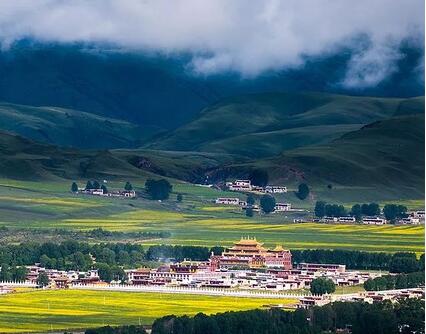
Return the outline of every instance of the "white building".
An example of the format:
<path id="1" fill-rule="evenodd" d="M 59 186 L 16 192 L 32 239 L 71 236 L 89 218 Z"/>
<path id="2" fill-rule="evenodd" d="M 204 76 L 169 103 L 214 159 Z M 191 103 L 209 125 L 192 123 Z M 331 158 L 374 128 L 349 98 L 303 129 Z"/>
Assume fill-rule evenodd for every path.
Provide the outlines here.
<path id="1" fill-rule="evenodd" d="M 230 191 L 251 191 L 252 189 L 251 181 L 249 180 L 235 180 L 235 181 L 228 185 Z"/>
<path id="2" fill-rule="evenodd" d="M 216 204 L 228 205 L 245 206 L 248 204 L 244 201 L 242 201 L 238 198 L 217 198 L 215 201 Z"/>
<path id="3" fill-rule="evenodd" d="M 420 223 L 420 218 L 412 217 L 406 217 L 408 218 L 403 218 L 398 221 L 399 224 L 406 224 L 419 225 Z"/>
<path id="4" fill-rule="evenodd" d="M 276 203 L 275 208 L 275 212 L 279 212 L 290 211 L 291 209 L 291 204 L 289 203 Z"/>
<path id="5" fill-rule="evenodd" d="M 362 222 L 363 224 L 372 225 L 381 225 L 386 224 L 386 219 L 378 217 L 363 217 Z"/>
<path id="6" fill-rule="evenodd" d="M 287 187 L 283 186 L 279 186 L 269 185 L 265 187 L 264 190 L 265 193 L 287 193 Z"/>
<path id="7" fill-rule="evenodd" d="M 355 217 L 349 216 L 343 216 L 338 218 L 338 221 L 342 223 L 355 223 L 356 221 Z"/>

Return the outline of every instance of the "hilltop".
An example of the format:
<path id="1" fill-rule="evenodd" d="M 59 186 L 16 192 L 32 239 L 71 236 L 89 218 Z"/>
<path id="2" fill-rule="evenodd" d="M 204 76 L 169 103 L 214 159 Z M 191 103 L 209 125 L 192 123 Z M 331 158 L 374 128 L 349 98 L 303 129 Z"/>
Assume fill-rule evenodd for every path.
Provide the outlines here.
<path id="1" fill-rule="evenodd" d="M 407 99 L 364 97 L 359 97 L 318 93 L 282 93 L 271 93 L 253 94 L 229 98 L 203 110 L 198 118 L 172 131 L 154 138 L 147 146 L 152 149 L 169 150 L 195 150 L 199 151 L 237 154 L 254 158 L 271 156 L 279 154 L 283 151 L 305 146 L 323 144 L 338 138 L 344 134 L 359 129 L 366 124 L 408 112 L 413 113 L 423 112 L 424 104 L 424 97 Z"/>

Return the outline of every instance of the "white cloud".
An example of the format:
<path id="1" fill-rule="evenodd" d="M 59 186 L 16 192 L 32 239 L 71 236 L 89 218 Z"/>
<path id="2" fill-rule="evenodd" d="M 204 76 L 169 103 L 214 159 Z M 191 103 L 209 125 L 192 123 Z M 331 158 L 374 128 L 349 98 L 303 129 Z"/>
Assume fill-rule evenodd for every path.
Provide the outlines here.
<path id="1" fill-rule="evenodd" d="M 375 85 L 393 71 L 396 61 L 400 56 L 396 50 L 401 40 L 417 35 L 424 36 L 424 0 L 267 0 L 261 1 L 233 0 L 82 0 L 65 1 L 61 0 L 1 0 L 0 5 L 0 40 L 3 48 L 22 38 L 33 38 L 41 41 L 111 43 L 127 49 L 155 51 L 169 54 L 185 52 L 193 55 L 191 65 L 195 72 L 206 74 L 224 71 L 236 71 L 245 76 L 254 76 L 264 71 L 303 65 L 303 56 L 313 56 L 331 52 L 353 40 L 356 35 L 364 34 L 372 43 L 353 56 L 344 83 L 349 86 Z"/>

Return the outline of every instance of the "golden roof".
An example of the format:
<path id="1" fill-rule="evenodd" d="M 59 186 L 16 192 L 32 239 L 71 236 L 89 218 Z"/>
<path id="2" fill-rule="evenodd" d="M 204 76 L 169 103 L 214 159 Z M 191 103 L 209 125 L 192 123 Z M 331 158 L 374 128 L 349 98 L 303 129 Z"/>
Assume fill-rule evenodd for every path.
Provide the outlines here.
<path id="1" fill-rule="evenodd" d="M 240 245 L 257 246 L 257 245 L 261 246 L 264 244 L 259 242 L 258 242 L 255 237 L 252 239 L 250 239 L 250 237 L 245 238 L 243 237 L 239 240 L 241 241 L 236 242 L 235 245 Z"/>
<path id="2" fill-rule="evenodd" d="M 277 245 L 273 250 L 275 252 L 280 252 L 285 250 L 281 245 Z"/>

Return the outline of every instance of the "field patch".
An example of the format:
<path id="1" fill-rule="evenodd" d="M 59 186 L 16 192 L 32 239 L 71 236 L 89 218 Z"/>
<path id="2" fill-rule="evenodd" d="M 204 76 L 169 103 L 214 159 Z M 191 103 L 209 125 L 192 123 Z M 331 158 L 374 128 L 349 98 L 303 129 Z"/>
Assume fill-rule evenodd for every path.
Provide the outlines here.
<path id="1" fill-rule="evenodd" d="M 296 300 L 287 299 L 283 300 L 274 299 L 244 298 L 189 295 L 176 294 L 172 296 L 168 294 L 128 292 L 63 290 L 35 290 L 0 296 L 0 332 L 33 332 L 79 328 L 97 327 L 109 325 L 132 324 L 150 324 L 157 318 L 168 314 L 183 315 L 194 315 L 199 312 L 209 314 L 234 310 L 247 310 L 261 307 L 267 304 L 294 304 Z"/>

